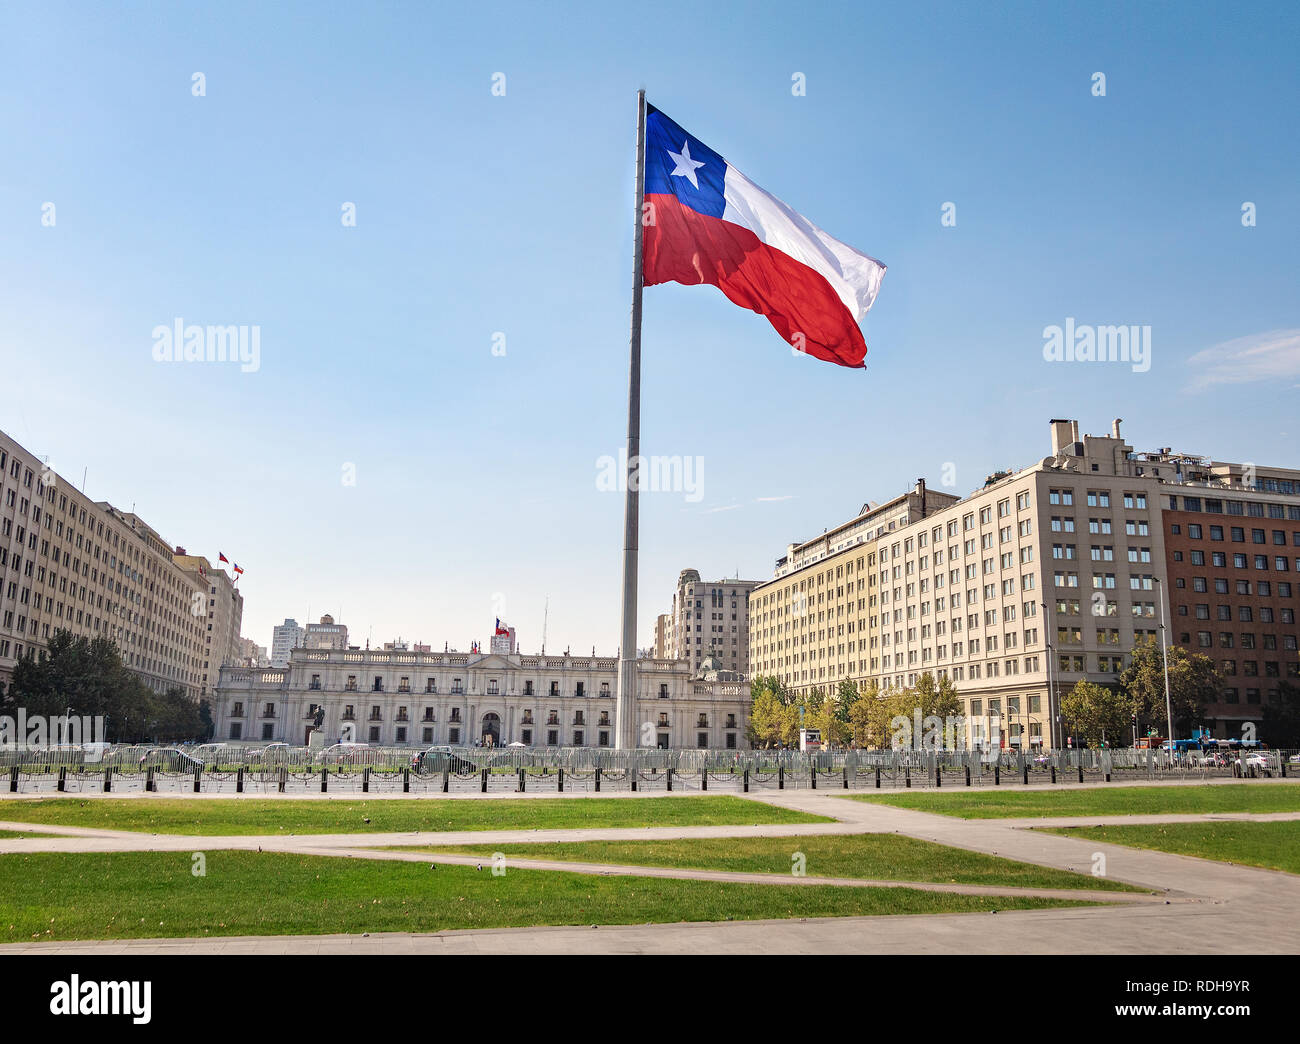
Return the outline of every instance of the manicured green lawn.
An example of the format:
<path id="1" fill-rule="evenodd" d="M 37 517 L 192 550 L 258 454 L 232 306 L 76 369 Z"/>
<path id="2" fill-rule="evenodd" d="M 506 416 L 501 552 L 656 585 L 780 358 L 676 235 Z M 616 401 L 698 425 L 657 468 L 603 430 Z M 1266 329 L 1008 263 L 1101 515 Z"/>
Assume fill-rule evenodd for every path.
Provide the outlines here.
<path id="1" fill-rule="evenodd" d="M 1300 874 L 1300 821 L 1274 821 L 1270 822 L 1226 822 L 1115 826 L 1055 829 L 1050 832 L 1105 842 L 1278 870 Z"/>
<path id="2" fill-rule="evenodd" d="M 851 799 L 892 805 L 896 807 L 966 818 L 1047 817 L 1234 812 L 1264 813 L 1269 812 L 1300 811 L 1300 784 L 1251 781 L 1231 784 L 1125 787 L 1121 786 L 1080 789 L 1040 790 L 988 789 L 921 793 L 848 795 Z"/>
<path id="3" fill-rule="evenodd" d="M 5 830 L 0 830 L 0 838 L 18 838 L 31 836 L 33 835 Z"/>
<path id="4" fill-rule="evenodd" d="M 617 842 L 535 843 L 489 846 L 420 846 L 422 851 L 491 855 L 498 850 L 508 856 L 623 865 L 691 868 L 790 875 L 795 853 L 803 853 L 806 876 L 1012 886 L 1016 887 L 1139 890 L 1104 879 L 995 857 L 894 834 Z"/>
<path id="5" fill-rule="evenodd" d="M 735 884 L 623 877 L 609 878 L 549 871 L 509 870 L 501 877 L 469 867 L 431 867 L 427 864 L 214 850 L 206 855 L 206 876 L 192 876 L 190 853 L 140 853 L 0 855 L 0 941 L 417 931 L 535 925 L 609 924 L 1012 910 L 1083 905 L 1076 902 L 954 895 L 899 888 Z"/>
<path id="6" fill-rule="evenodd" d="M 0 820 L 189 835 L 226 835 L 388 832 L 812 823 L 834 820 L 729 796 L 669 797 L 639 798 L 441 799 L 340 800 L 231 798 L 223 799 L 129 798 L 0 800 Z"/>

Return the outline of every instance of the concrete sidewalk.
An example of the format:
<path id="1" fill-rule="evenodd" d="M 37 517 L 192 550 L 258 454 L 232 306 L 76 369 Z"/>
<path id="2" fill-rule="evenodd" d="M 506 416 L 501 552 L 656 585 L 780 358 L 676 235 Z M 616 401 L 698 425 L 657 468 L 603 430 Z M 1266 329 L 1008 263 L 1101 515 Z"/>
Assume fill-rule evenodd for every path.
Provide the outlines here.
<path id="1" fill-rule="evenodd" d="M 248 849 L 357 858 L 479 861 L 481 857 L 452 857 L 410 852 L 375 853 L 369 846 L 520 844 L 529 842 L 663 840 L 697 837 L 798 837 L 875 832 L 892 833 L 1061 870 L 1089 873 L 1104 859 L 1106 877 L 1163 893 L 1157 901 L 1104 892 L 1105 907 L 981 914 L 901 916 L 824 920 L 574 928 L 531 928 L 421 934 L 67 943 L 19 943 L 0 947 L 7 953 L 241 953 L 592 953 L 688 953 L 692 952 L 815 953 L 893 952 L 898 953 L 1300 953 L 1300 876 L 1047 833 L 1032 827 L 1156 822 L 1291 821 L 1300 815 L 1287 813 L 1254 816 L 1235 814 L 964 820 L 805 790 L 748 795 L 752 800 L 837 818 L 837 823 L 588 830 L 530 830 L 219 837 L 138 834 L 70 828 L 60 836 L 0 840 L 0 851 L 187 851 Z M 778 875 L 727 875 L 723 872 L 586 864 L 578 872 L 674 877 L 707 874 L 720 879 L 788 880 Z M 538 868 L 574 872 L 577 864 L 538 860 Z M 918 887 L 909 883 L 842 881 L 843 886 L 880 885 Z M 33 824 L 0 823 L 0 829 L 36 830 Z M 978 895 L 979 886 L 957 885 L 950 890 Z M 806 877 L 801 883 L 828 883 Z"/>

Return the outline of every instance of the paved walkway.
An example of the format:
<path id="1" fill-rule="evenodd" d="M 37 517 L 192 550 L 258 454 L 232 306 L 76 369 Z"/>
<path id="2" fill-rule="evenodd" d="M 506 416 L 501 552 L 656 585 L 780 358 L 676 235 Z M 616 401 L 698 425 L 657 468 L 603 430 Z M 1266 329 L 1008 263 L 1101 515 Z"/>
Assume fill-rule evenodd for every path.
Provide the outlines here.
<path id="1" fill-rule="evenodd" d="M 161 835 L 0 822 L 0 828 L 47 835 L 0 841 L 0 851 L 180 851 L 246 849 L 357 858 L 477 863 L 480 857 L 374 850 L 371 846 L 518 844 L 537 841 L 660 840 L 699 837 L 782 837 L 889 832 L 1058 869 L 1089 873 L 1098 854 L 1105 856 L 1108 877 L 1159 892 L 1159 897 L 1103 892 L 1107 907 L 969 914 L 574 928 L 538 928 L 399 934 L 15 944 L 0 946 L 0 953 L 241 952 L 280 953 L 527 953 L 607 952 L 684 953 L 729 950 L 758 953 L 953 952 L 988 953 L 1294 953 L 1300 951 L 1300 876 L 1051 834 L 1032 827 L 1137 823 L 1300 819 L 1300 813 L 1085 817 L 1023 820 L 965 820 L 807 791 L 750 794 L 750 799 L 841 819 L 833 824 L 580 830 L 212 837 Z M 980 886 L 827 879 L 512 859 L 510 864 L 585 873 L 812 884 L 905 886 L 981 894 Z M 986 894 L 1022 894 L 1042 891 L 1000 888 Z M 1093 898 L 1086 890 L 1068 895 Z"/>

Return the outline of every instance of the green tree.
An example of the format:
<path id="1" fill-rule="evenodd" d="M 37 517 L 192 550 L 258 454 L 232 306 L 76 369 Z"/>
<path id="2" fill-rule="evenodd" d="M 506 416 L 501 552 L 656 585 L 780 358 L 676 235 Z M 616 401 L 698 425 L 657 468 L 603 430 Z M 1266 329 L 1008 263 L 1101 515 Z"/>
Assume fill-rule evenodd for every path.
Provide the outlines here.
<path id="1" fill-rule="evenodd" d="M 200 699 L 198 707 L 198 712 L 200 727 L 198 738 L 205 742 L 210 741 L 213 737 L 215 730 L 215 725 L 212 715 L 212 710 L 210 701 L 206 699 Z"/>
<path id="2" fill-rule="evenodd" d="M 1206 705 L 1217 701 L 1224 685 L 1212 659 L 1203 655 L 1191 653 L 1179 646 L 1171 646 L 1168 651 L 1169 694 L 1175 730 L 1183 736 L 1189 735 L 1191 727 L 1201 723 Z M 1135 643 L 1129 664 L 1120 675 L 1120 687 L 1132 701 L 1137 714 L 1140 732 L 1152 729 L 1164 736 L 1168 731 L 1165 699 L 1164 664 L 1160 643 L 1152 636 Z"/>
<path id="3" fill-rule="evenodd" d="M 775 696 L 779 703 L 788 706 L 794 702 L 792 695 L 784 683 L 774 676 L 757 676 L 751 680 L 751 700 L 755 702 L 762 693 L 767 692 Z"/>
<path id="4" fill-rule="evenodd" d="M 882 703 L 876 681 L 870 680 L 859 689 L 857 698 L 849 708 L 849 722 L 854 745 L 867 748 L 877 748 L 882 746 L 884 737 L 881 705 Z"/>
<path id="5" fill-rule="evenodd" d="M 859 697 L 859 690 L 856 682 L 847 679 L 840 682 L 837 688 L 835 703 L 836 709 L 836 717 L 843 723 L 848 725 L 852 708 Z"/>
<path id="6" fill-rule="evenodd" d="M 784 705 L 769 688 L 762 691 L 752 704 L 749 729 L 749 738 L 755 745 L 765 748 L 773 748 L 783 743 L 788 744 L 796 740 L 798 715 L 796 707 Z"/>
<path id="7" fill-rule="evenodd" d="M 199 737 L 201 728 L 198 708 L 178 686 L 161 695 L 153 692 L 124 664 L 114 641 L 103 637 L 87 638 L 59 628 L 48 641 L 44 657 L 25 658 L 15 666 L 12 684 L 7 689 L 0 710 L 12 714 L 21 706 L 29 715 L 40 714 L 51 718 L 68 714 L 105 718 L 106 738 L 113 743 L 162 739 L 173 742 Z"/>
<path id="8" fill-rule="evenodd" d="M 1133 703 L 1129 696 L 1115 688 L 1080 680 L 1061 700 L 1061 711 L 1073 732 L 1091 747 L 1100 747 L 1104 739 L 1112 746 L 1128 745 L 1131 734 L 1131 719 Z"/>

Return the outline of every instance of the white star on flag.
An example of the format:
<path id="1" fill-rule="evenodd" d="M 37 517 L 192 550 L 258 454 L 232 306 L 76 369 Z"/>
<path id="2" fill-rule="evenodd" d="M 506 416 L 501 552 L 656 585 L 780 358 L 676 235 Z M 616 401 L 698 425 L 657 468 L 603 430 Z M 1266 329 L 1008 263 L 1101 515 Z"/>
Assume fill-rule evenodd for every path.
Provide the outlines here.
<path id="1" fill-rule="evenodd" d="M 675 163 L 675 169 L 671 172 L 671 176 L 685 176 L 696 190 L 700 188 L 695 174 L 695 170 L 706 165 L 701 161 L 693 161 L 689 152 L 689 140 L 683 143 L 681 153 L 674 153 L 670 150 L 666 150 Z"/>

